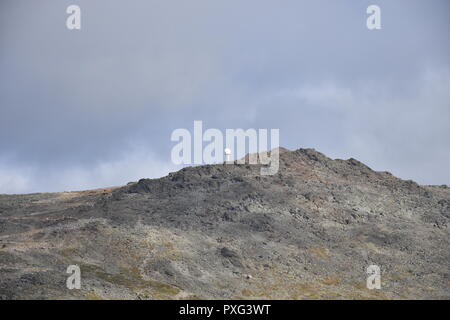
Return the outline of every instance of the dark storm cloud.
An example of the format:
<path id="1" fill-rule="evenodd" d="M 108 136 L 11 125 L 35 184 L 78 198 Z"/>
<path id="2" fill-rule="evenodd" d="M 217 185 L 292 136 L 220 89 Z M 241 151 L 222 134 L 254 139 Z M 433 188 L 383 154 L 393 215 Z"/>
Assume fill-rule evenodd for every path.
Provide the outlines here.
<path id="1" fill-rule="evenodd" d="M 448 148 L 449 126 L 449 92 L 450 78 L 448 37 L 450 6 L 446 0 L 420 1 L 223 1 L 57 1 L 5 0 L 0 6 L 0 192 L 21 192 L 89 188 L 122 183 L 145 176 L 160 176 L 175 168 L 170 162 L 170 133 L 178 127 L 192 128 L 193 120 L 202 119 L 207 127 L 226 128 L 280 128 L 282 145 L 290 148 L 313 147 L 333 157 L 355 157 L 379 170 L 389 170 L 401 177 L 434 184 L 449 183 L 450 173 L 443 169 L 450 160 Z M 366 7 L 374 2 L 382 8 L 382 30 L 370 32 L 366 27 Z M 76 3 L 82 8 L 82 30 L 70 31 L 65 27 L 66 7 Z"/>

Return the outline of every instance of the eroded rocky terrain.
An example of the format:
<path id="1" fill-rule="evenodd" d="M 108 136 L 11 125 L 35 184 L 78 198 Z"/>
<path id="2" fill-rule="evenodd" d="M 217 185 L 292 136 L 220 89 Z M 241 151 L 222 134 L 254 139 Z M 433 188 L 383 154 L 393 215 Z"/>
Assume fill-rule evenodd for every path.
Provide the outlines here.
<path id="1" fill-rule="evenodd" d="M 21 195 L 0 195 L 0 297 L 4 299 L 364 299 L 449 299 L 450 241 L 448 227 L 450 215 L 450 189 L 445 186 L 423 186 L 399 179 L 387 172 L 376 172 L 354 159 L 333 160 L 312 149 L 287 150 L 281 149 L 279 174 L 261 177 L 258 165 L 214 165 L 186 168 L 159 179 L 144 179 L 122 187 L 79 192 L 50 193 Z M 366 289 L 366 268 L 372 264 L 380 265 L 382 289 Z M 81 267 L 81 290 L 66 289 L 67 267 L 73 263 Z"/>

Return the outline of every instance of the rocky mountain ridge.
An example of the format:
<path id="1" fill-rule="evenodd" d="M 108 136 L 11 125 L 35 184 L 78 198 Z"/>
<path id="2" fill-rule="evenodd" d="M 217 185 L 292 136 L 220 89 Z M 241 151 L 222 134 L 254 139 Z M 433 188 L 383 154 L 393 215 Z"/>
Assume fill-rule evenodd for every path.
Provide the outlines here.
<path id="1" fill-rule="evenodd" d="M 355 159 L 333 160 L 312 149 L 280 150 L 280 167 L 277 175 L 261 176 L 259 165 L 239 164 L 209 165 L 185 168 L 160 179 L 143 179 L 122 187 L 75 192 L 16 195 L 0 195 L 0 297 L 7 299 L 315 299 L 449 299 L 449 247 L 450 189 L 445 186 L 422 186 L 412 181 L 404 181 L 387 172 L 376 172 Z M 369 290 L 366 286 L 367 267 L 374 264 L 381 267 L 382 289 Z M 68 265 L 79 265 L 81 270 L 81 289 L 66 289 L 67 269 Z"/>

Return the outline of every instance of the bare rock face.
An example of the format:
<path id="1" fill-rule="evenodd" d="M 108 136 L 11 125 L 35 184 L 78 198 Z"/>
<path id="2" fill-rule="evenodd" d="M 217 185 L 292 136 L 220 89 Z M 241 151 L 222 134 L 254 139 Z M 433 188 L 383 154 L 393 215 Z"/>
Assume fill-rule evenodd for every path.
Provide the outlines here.
<path id="1" fill-rule="evenodd" d="M 312 149 L 284 150 L 280 153 L 280 171 L 274 176 L 261 176 L 258 165 L 210 165 L 183 169 L 160 179 L 144 179 L 119 188 L 74 192 L 19 195 L 0 195 L 0 299 L 189 299 L 196 298 L 219 299 L 366 299 L 449 299 L 449 247 L 450 190 L 445 186 L 421 186 L 412 181 L 401 180 L 386 172 L 376 172 L 355 159 L 333 160 Z M 381 289 L 368 290 L 366 286 L 368 265 L 378 265 L 381 270 Z M 81 289 L 69 290 L 66 286 L 68 265 L 79 265 L 81 272 Z"/>

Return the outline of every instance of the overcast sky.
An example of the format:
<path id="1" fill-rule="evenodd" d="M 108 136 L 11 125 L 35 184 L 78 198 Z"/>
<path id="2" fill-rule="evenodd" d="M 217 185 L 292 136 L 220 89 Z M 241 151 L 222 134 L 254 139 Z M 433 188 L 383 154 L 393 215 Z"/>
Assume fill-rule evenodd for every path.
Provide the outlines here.
<path id="1" fill-rule="evenodd" d="M 376 170 L 390 171 L 396 176 L 426 184 L 450 184 L 450 43 L 450 0 L 390 0 L 293 1 L 257 0 L 156 0 L 70 0 L 0 0 L 0 193 L 19 193 L 74 190 L 120 185 L 146 177 L 159 177 L 179 168 L 171 163 L 170 151 L 174 144 L 169 138 L 173 130 L 179 128 L 192 129 L 194 120 L 203 120 L 205 128 L 280 128 L 280 145 L 292 149 L 311 147 L 333 158 L 356 158 Z M 66 29 L 66 9 L 71 3 L 81 6 L 81 31 Z M 368 30 L 366 9 L 371 3 L 381 6 L 382 30 Z"/>

